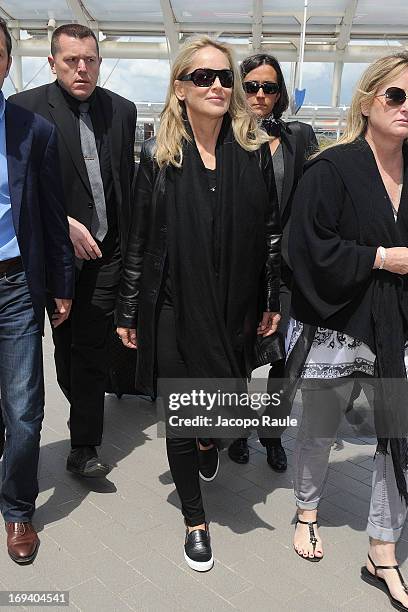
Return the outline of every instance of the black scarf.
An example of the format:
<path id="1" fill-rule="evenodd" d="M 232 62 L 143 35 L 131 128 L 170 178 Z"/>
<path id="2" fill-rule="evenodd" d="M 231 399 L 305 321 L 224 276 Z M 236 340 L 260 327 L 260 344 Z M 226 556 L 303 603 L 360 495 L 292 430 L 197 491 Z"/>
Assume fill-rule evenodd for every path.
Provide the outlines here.
<path id="1" fill-rule="evenodd" d="M 269 136 L 273 136 L 278 138 L 282 136 L 281 135 L 282 129 L 286 129 L 285 125 L 283 121 L 279 119 L 275 119 L 273 115 L 262 119 L 261 124 L 262 129 L 266 131 Z"/>
<path id="2" fill-rule="evenodd" d="M 259 290 L 266 257 L 266 245 L 264 219 L 268 204 L 268 194 L 260 169 L 257 155 L 244 150 L 235 141 L 228 116 L 225 116 L 216 147 L 216 207 L 212 207 L 206 171 L 194 140 L 184 143 L 182 168 L 169 167 L 167 171 L 167 210 L 169 269 L 172 285 L 178 347 L 187 367 L 189 378 L 241 378 L 245 376 L 244 357 L 244 339 L 247 323 L 251 318 L 256 322 Z M 256 323 L 251 333 L 256 334 Z"/>

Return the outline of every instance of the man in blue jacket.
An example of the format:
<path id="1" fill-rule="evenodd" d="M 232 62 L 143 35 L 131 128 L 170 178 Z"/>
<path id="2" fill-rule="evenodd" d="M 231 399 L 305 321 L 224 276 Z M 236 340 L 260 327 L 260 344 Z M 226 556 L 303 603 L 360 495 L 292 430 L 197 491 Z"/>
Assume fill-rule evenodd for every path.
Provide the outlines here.
<path id="1" fill-rule="evenodd" d="M 52 323 L 57 327 L 69 317 L 74 284 L 74 258 L 62 193 L 55 128 L 41 117 L 6 101 L 0 91 L 0 377 L 1 405 L 6 431 L 2 470 L 1 510 L 6 525 L 8 553 L 16 563 L 29 563 L 34 559 L 40 542 L 31 521 L 34 513 L 38 487 L 37 474 L 41 426 L 43 418 L 44 400 L 42 337 L 44 326 L 44 312 L 47 289 L 54 298 L 55 308 Z M 4 20 L 0 20 L 0 89 L 11 66 L 11 39 Z"/>

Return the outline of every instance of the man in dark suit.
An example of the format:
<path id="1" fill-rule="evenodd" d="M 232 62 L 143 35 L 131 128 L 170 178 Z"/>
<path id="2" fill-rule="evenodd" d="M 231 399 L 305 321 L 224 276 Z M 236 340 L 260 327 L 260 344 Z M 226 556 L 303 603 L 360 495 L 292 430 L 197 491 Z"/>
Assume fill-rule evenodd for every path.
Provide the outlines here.
<path id="1" fill-rule="evenodd" d="M 101 61 L 97 39 L 91 29 L 78 24 L 66 24 L 54 30 L 51 43 L 50 67 L 57 78 L 55 82 L 12 96 L 13 102 L 40 114 L 56 125 L 63 183 L 71 238 L 77 259 L 77 268 L 75 298 L 70 319 L 54 331 L 55 359 L 58 382 L 70 404 L 71 451 L 67 460 L 67 469 L 77 475 L 92 477 L 106 476 L 110 468 L 99 461 L 95 446 L 102 444 L 104 400 L 108 369 L 107 341 L 113 329 L 113 316 L 120 274 L 122 256 L 125 251 L 131 211 L 131 191 L 134 174 L 134 145 L 136 122 L 136 109 L 134 104 L 112 92 L 96 86 Z"/>
<path id="2" fill-rule="evenodd" d="M 55 328 L 62 326 L 69 316 L 74 288 L 74 253 L 70 239 L 63 199 L 55 128 L 41 117 L 4 100 L 4 96 L 0 91 L 0 379 L 2 415 L 7 431 L 2 468 L 1 509 L 6 524 L 8 553 L 16 563 L 28 563 L 34 559 L 40 542 L 31 521 L 34 513 L 38 487 L 37 475 L 40 435 L 44 409 L 44 391 L 42 353 L 42 337 L 44 326 L 44 313 L 47 288 L 53 298 L 52 321 Z M 0 90 L 11 65 L 11 39 L 5 21 L 0 18 Z"/>

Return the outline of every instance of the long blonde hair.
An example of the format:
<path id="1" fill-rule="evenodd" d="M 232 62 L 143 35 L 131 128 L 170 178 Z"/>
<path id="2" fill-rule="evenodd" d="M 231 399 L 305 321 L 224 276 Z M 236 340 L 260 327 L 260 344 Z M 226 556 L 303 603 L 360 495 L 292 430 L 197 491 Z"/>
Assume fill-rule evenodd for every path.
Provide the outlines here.
<path id="1" fill-rule="evenodd" d="M 188 40 L 181 48 L 173 64 L 164 108 L 160 117 L 160 124 L 157 134 L 155 158 L 160 167 L 169 164 L 178 167 L 182 167 L 182 150 L 183 140 L 192 141 L 186 129 L 185 110 L 184 102 L 179 101 L 175 92 L 175 81 L 188 73 L 195 53 L 201 49 L 211 46 L 225 54 L 234 73 L 234 83 L 228 112 L 231 118 L 233 132 L 236 140 L 245 150 L 252 151 L 258 149 L 261 144 L 270 140 L 266 133 L 260 129 L 256 116 L 250 112 L 243 89 L 240 76 L 231 47 L 226 44 L 218 42 L 207 36 L 199 36 Z"/>
<path id="2" fill-rule="evenodd" d="M 353 95 L 349 111 L 347 116 L 346 127 L 344 133 L 335 145 L 352 143 L 360 136 L 364 135 L 367 129 L 368 124 L 368 120 L 362 111 L 362 107 L 370 107 L 374 100 L 376 94 L 379 89 L 400 75 L 404 70 L 408 69 L 408 52 L 402 52 L 380 58 L 370 65 L 364 72 L 361 77 Z"/>

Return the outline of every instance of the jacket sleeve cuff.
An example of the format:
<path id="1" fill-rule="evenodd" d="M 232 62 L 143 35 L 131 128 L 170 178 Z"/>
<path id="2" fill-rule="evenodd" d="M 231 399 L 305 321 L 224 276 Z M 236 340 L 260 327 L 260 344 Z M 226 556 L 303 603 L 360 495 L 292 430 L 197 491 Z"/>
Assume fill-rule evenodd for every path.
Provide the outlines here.
<path id="1" fill-rule="evenodd" d="M 280 303 L 279 298 L 275 299 L 268 300 L 267 308 L 267 312 L 280 312 Z"/>
<path id="2" fill-rule="evenodd" d="M 280 312 L 280 285 L 279 278 L 275 278 L 273 282 L 269 284 L 269 285 L 266 289 L 266 293 L 264 303 L 264 311 L 269 312 Z"/>
<path id="3" fill-rule="evenodd" d="M 136 305 L 127 303 L 119 302 L 116 309 L 115 318 L 115 323 L 117 327 L 122 327 L 132 329 L 137 329 L 137 322 L 138 314 Z"/>

